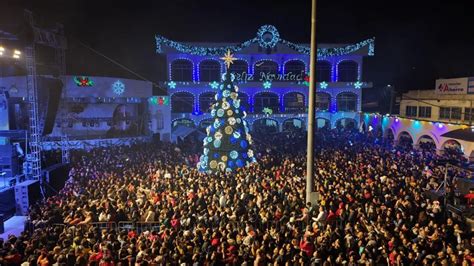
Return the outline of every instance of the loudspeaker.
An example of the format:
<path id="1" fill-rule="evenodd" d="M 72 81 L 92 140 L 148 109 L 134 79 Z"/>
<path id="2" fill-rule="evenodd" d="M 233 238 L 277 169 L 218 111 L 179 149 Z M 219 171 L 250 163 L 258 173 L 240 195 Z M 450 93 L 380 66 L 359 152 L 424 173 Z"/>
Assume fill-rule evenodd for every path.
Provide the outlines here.
<path id="1" fill-rule="evenodd" d="M 30 180 L 17 184 L 15 187 L 16 215 L 23 216 L 28 215 L 28 210 L 30 205 L 35 203 L 36 201 L 40 199 L 41 194 L 40 190 L 39 181 L 35 180 Z"/>
<path id="2" fill-rule="evenodd" d="M 44 78 L 39 80 L 38 84 L 39 112 L 46 115 L 39 117 L 44 117 L 43 137 L 45 135 L 51 134 L 54 126 L 56 116 L 58 109 L 63 87 L 63 83 L 60 79 L 50 78 Z"/>

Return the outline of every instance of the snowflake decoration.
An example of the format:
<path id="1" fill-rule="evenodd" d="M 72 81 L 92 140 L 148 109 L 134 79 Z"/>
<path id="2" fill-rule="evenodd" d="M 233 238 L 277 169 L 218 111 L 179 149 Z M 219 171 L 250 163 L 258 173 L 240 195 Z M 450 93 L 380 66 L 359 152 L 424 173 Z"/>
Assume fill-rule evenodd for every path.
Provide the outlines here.
<path id="1" fill-rule="evenodd" d="M 112 85 L 112 90 L 115 94 L 119 95 L 123 94 L 125 90 L 125 86 L 124 83 L 119 80 L 115 81 Z"/>
<path id="2" fill-rule="evenodd" d="M 362 82 L 358 81 L 354 83 L 354 87 L 357 89 L 361 89 L 361 88 L 363 84 Z"/>
<path id="3" fill-rule="evenodd" d="M 328 83 L 324 81 L 320 83 L 320 88 L 322 89 L 326 89 L 328 87 Z"/>
<path id="4" fill-rule="evenodd" d="M 212 89 L 218 89 L 219 85 L 219 83 L 215 81 L 212 82 L 208 84 L 210 85 Z"/>
<path id="5" fill-rule="evenodd" d="M 268 115 L 272 115 L 273 111 L 271 108 L 265 107 L 264 107 L 262 111 L 265 115 L 270 116 Z"/>
<path id="6" fill-rule="evenodd" d="M 177 82 L 171 81 L 167 83 L 169 84 L 168 85 L 170 89 L 175 89 L 177 84 L 175 83 Z"/>
<path id="7" fill-rule="evenodd" d="M 272 84 L 271 82 L 267 80 L 267 82 L 266 80 L 263 84 L 263 87 L 266 89 L 270 89 Z"/>

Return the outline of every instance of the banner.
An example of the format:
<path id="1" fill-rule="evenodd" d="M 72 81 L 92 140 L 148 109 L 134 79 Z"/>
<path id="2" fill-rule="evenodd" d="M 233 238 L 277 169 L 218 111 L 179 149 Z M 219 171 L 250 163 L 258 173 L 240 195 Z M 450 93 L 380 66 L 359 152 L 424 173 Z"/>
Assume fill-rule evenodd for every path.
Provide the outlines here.
<path id="1" fill-rule="evenodd" d="M 435 91 L 436 94 L 467 94 L 468 83 L 468 79 L 466 76 L 466 78 L 444 79 L 440 79 L 436 80 L 436 84 Z"/>

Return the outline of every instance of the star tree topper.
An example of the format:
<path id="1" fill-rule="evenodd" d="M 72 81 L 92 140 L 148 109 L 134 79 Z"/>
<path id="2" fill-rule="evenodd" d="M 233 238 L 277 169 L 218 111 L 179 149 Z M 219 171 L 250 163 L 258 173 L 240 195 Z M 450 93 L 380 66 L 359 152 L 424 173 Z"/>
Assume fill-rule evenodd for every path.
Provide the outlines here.
<path id="1" fill-rule="evenodd" d="M 227 52 L 224 57 L 219 58 L 222 59 L 226 65 L 227 67 L 227 69 L 229 69 L 231 64 L 232 64 L 234 60 L 235 60 L 237 59 L 233 57 L 233 54 L 231 54 L 230 50 L 227 50 Z"/>

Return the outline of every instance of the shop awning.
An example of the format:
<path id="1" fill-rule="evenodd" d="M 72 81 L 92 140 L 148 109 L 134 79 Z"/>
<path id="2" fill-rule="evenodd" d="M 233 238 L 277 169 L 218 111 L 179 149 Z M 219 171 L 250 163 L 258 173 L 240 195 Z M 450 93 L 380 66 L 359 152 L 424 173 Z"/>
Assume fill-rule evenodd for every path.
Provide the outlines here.
<path id="1" fill-rule="evenodd" d="M 443 137 L 451 138 L 460 140 L 469 141 L 474 141 L 474 132 L 470 129 L 472 128 L 466 128 L 464 129 L 458 129 L 451 131 L 448 132 L 441 135 Z"/>

